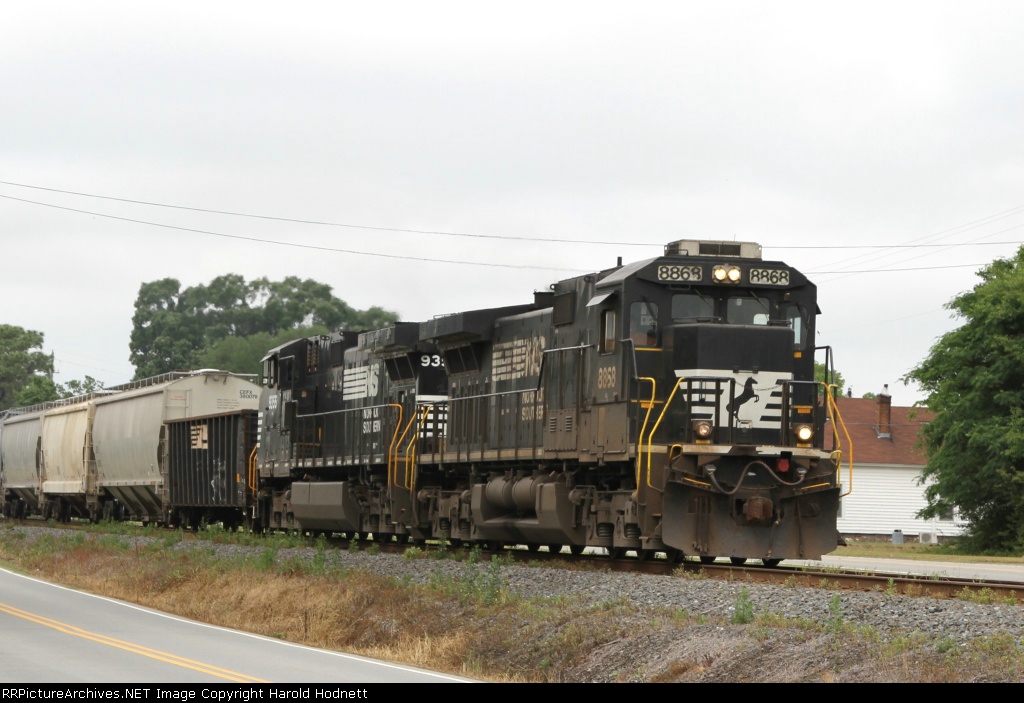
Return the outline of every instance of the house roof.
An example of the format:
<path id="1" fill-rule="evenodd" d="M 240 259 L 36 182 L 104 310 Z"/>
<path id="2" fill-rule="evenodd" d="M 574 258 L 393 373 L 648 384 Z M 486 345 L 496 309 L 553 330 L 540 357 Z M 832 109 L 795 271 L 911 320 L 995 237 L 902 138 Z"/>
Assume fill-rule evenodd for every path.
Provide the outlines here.
<path id="1" fill-rule="evenodd" d="M 892 401 L 889 396 L 881 395 L 875 399 L 841 397 L 837 399 L 837 407 L 852 443 L 854 464 L 884 464 L 924 466 L 927 462 L 925 453 L 918 445 L 918 434 L 921 428 L 933 419 L 935 414 L 923 407 L 910 407 L 890 406 L 889 411 L 889 423 L 885 424 L 885 404 Z M 847 440 L 840 425 L 840 447 L 848 447 Z M 831 432 L 826 439 L 826 446 L 831 447 Z"/>

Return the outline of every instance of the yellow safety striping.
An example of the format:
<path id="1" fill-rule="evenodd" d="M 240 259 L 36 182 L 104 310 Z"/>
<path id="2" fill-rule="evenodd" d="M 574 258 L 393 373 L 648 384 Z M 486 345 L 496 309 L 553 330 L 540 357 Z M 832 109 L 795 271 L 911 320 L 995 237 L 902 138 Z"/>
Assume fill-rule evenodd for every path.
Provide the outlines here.
<path id="1" fill-rule="evenodd" d="M 237 683 L 268 683 L 268 681 L 189 659 L 111 637 L 90 632 L 86 630 L 0 603 L 0 611 L 19 618 L 68 634 L 165 662 Z"/>

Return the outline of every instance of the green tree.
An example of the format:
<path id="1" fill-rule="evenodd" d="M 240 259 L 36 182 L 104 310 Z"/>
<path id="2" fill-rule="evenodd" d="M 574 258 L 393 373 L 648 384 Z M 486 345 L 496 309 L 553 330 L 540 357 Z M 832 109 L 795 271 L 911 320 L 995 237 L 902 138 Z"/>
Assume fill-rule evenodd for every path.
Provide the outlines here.
<path id="1" fill-rule="evenodd" d="M 39 374 L 34 374 L 29 381 L 16 395 L 12 407 L 22 407 L 34 405 L 54 400 L 60 397 L 58 387 L 51 375 Z"/>
<path id="2" fill-rule="evenodd" d="M 83 380 L 72 379 L 65 384 L 57 384 L 57 391 L 60 398 L 67 398 L 86 395 L 92 393 L 102 390 L 105 384 L 90 376 L 86 375 Z"/>
<path id="3" fill-rule="evenodd" d="M 827 373 L 827 369 L 824 363 L 815 362 L 814 367 L 814 377 L 816 382 L 828 382 L 837 385 L 837 389 L 835 395 L 839 396 L 843 394 L 845 382 L 841 373 L 835 370 L 831 378 L 826 379 Z"/>
<path id="4" fill-rule="evenodd" d="M 968 524 L 968 542 L 975 549 L 1016 550 L 1024 548 L 1024 340 L 1024 246 L 1012 258 L 993 262 L 979 272 L 981 283 L 946 304 L 964 323 L 938 340 L 927 357 L 903 379 L 916 381 L 927 395 L 925 403 L 937 415 L 923 430 L 922 438 L 929 460 L 921 478 L 928 504 L 920 513 L 925 519 L 938 516 L 956 507 Z"/>
<path id="5" fill-rule="evenodd" d="M 360 312 L 333 295 L 330 285 L 292 276 L 276 282 L 262 277 L 248 283 L 239 274 L 227 274 L 214 279 L 208 284 L 182 289 L 179 281 L 169 278 L 142 284 L 136 301 L 129 357 L 136 369 L 136 379 L 176 370 L 206 366 L 241 372 L 240 364 L 251 370 L 254 350 L 283 334 L 289 339 L 302 335 L 301 329 L 316 327 L 326 330 L 355 329 L 377 329 L 397 320 L 397 314 L 375 306 Z M 259 351 L 258 361 L 270 346 Z M 244 344 L 236 340 L 252 340 Z"/>
<path id="6" fill-rule="evenodd" d="M 200 355 L 199 366 L 203 368 L 213 368 L 232 371 L 237 373 L 258 375 L 262 372 L 261 361 L 269 350 L 294 339 L 328 333 L 328 328 L 321 326 L 284 330 L 275 335 L 263 332 L 244 337 L 226 337 L 212 344 Z"/>
<path id="7" fill-rule="evenodd" d="M 0 410 L 19 405 L 19 395 L 28 388 L 32 388 L 35 393 L 44 389 L 46 379 L 52 385 L 53 357 L 42 350 L 44 338 L 43 333 L 9 325 L 0 325 Z"/>

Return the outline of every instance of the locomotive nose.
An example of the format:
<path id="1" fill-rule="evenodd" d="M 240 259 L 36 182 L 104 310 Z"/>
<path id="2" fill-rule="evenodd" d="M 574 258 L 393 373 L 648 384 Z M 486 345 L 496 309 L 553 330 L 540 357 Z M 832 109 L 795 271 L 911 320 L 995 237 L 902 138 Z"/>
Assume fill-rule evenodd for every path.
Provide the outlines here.
<path id="1" fill-rule="evenodd" d="M 780 326 L 731 325 L 699 323 L 678 325 L 671 328 L 670 335 L 673 367 L 684 375 L 705 375 L 700 372 L 714 369 L 732 372 L 746 372 L 752 375 L 764 370 L 788 373 L 792 371 L 793 359 L 793 334 L 789 328 Z M 759 383 L 756 374 L 750 383 Z"/>

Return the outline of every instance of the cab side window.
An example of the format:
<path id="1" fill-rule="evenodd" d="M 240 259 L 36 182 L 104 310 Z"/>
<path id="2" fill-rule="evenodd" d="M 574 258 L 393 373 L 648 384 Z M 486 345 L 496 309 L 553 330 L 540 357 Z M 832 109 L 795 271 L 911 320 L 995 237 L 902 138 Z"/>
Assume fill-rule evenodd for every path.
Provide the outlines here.
<path id="1" fill-rule="evenodd" d="M 807 328 L 804 316 L 799 306 L 795 305 L 788 305 L 785 310 L 785 315 L 787 323 L 793 331 L 794 337 L 794 348 L 801 349 L 805 348 L 806 342 Z"/>
<path id="2" fill-rule="evenodd" d="M 601 353 L 611 353 L 615 351 L 617 338 L 617 318 L 615 310 L 605 310 L 602 314 L 602 332 Z"/>

